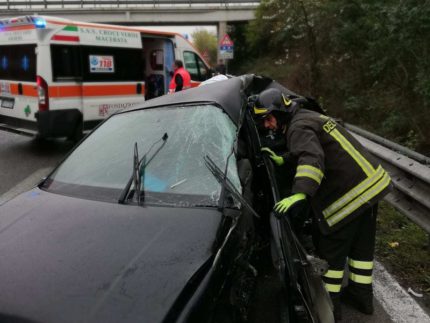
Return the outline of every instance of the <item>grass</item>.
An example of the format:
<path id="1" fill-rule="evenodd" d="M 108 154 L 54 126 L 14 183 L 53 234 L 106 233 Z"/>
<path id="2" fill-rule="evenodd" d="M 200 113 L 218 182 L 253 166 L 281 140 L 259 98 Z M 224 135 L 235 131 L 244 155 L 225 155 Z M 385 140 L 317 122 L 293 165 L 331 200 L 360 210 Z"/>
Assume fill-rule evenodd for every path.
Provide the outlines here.
<path id="1" fill-rule="evenodd" d="M 425 297 L 425 302 L 428 306 L 430 302 L 430 244 L 429 235 L 422 229 L 411 221 L 405 216 L 397 211 L 386 202 L 380 203 L 379 214 L 377 223 L 376 244 L 376 256 L 399 281 L 406 290 L 409 286 L 416 292 L 423 293 Z"/>

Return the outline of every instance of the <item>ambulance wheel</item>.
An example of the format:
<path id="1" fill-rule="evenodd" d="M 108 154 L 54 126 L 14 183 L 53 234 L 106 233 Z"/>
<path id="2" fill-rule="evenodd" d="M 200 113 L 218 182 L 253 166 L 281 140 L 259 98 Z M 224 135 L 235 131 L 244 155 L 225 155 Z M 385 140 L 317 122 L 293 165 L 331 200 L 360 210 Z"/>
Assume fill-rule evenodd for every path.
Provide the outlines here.
<path id="1" fill-rule="evenodd" d="M 39 134 L 35 135 L 33 138 L 34 142 L 38 144 L 38 143 L 42 143 L 46 142 L 46 138 L 42 136 Z"/>
<path id="2" fill-rule="evenodd" d="M 82 121 L 79 121 L 76 126 L 74 131 L 69 137 L 68 135 L 68 140 L 75 142 L 75 143 L 81 140 L 83 136 L 83 125 Z"/>

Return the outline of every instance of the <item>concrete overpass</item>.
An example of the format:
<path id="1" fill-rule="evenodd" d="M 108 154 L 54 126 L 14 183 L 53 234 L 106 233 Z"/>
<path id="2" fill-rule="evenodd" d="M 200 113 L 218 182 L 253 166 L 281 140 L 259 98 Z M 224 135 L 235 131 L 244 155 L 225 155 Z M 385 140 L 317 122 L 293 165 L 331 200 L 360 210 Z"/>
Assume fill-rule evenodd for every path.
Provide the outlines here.
<path id="1" fill-rule="evenodd" d="M 221 22 L 229 22 L 246 21 L 254 19 L 254 11 L 261 1 L 243 0 L 120 0 L 58 0 L 35 0 L 31 1 L 15 0 L 3 0 L 0 4 L 0 18 L 35 14 L 51 16 L 58 16 L 73 20 L 109 23 L 135 25 L 185 25 L 217 24 Z"/>
<path id="2" fill-rule="evenodd" d="M 232 22 L 248 21 L 254 19 L 255 8 L 260 4 L 260 0 L 1 0 L 0 5 L 0 19 L 25 15 L 35 15 L 56 16 L 72 20 L 127 25 L 217 25 L 219 40 L 227 33 L 227 23 Z"/>

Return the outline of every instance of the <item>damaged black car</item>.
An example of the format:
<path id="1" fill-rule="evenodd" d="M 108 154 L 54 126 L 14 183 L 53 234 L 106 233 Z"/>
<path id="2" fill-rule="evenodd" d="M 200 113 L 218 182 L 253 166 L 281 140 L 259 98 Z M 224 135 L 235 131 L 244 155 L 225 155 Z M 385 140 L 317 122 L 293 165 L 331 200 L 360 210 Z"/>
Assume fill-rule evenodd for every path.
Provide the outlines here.
<path id="1" fill-rule="evenodd" d="M 249 98 L 270 87 L 277 87 L 290 97 L 302 101 L 305 107 L 313 108 L 313 102 L 295 94 L 270 79 L 253 75 L 244 75 L 154 99 L 111 116 L 80 142 L 55 170 L 34 189 L 18 196 L 0 207 L 0 274 L 2 278 L 0 293 L 0 321 L 23 322 L 215 322 L 245 322 L 251 320 L 249 313 L 265 295 L 256 296 L 261 276 L 261 252 L 265 252 L 273 270 L 279 322 L 333 322 L 331 303 L 320 278 L 324 265 L 311 255 L 306 245 L 302 228 L 298 230 L 286 219 L 277 219 L 272 212 L 273 205 L 289 188 L 288 176 L 281 182 L 269 157 L 261 152 L 261 146 L 280 147 L 279 139 L 260 131 L 249 110 Z"/>

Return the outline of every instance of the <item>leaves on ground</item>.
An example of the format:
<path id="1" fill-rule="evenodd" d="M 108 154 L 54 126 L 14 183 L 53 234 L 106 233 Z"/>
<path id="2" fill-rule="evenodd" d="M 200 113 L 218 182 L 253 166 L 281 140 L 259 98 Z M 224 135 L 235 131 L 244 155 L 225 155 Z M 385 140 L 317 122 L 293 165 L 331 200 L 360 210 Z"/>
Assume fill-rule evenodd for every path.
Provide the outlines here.
<path id="1" fill-rule="evenodd" d="M 422 229 L 411 221 L 405 216 L 401 214 L 388 204 L 384 202 L 380 204 L 377 224 L 376 247 L 376 256 L 399 281 L 406 290 L 409 286 L 415 291 L 424 294 L 424 302 L 430 305 L 430 247 L 428 234 Z"/>

